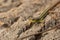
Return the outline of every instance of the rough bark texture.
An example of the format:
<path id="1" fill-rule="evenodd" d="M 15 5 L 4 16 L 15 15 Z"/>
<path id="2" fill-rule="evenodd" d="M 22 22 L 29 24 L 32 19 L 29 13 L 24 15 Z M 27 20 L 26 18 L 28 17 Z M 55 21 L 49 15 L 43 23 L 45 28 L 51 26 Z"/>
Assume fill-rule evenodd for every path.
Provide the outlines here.
<path id="1" fill-rule="evenodd" d="M 60 0 L 0 0 L 0 40 L 60 40 L 60 29 L 58 28 L 57 30 L 57 26 L 58 27 L 60 27 L 55 25 L 60 24 L 60 3 L 57 4 L 50 10 L 47 12 L 50 14 L 47 15 L 42 23 L 37 23 L 29 24 L 30 19 L 29 21 L 29 19 L 32 18 L 32 19 L 40 17 L 40 14 L 48 7 L 52 5 L 56 2 L 59 1 L 60 2 Z M 51 28 L 56 27 L 55 29 L 45 32 L 42 31 L 49 29 L 53 29 Z M 39 32 L 44 32 L 39 34 L 38 35 Z M 20 39 L 24 37 L 25 37 L 24 39 Z M 36 33 L 38 34 L 35 34 Z M 32 36 L 29 36 L 30 35 Z M 29 37 L 26 37 L 27 36 Z"/>

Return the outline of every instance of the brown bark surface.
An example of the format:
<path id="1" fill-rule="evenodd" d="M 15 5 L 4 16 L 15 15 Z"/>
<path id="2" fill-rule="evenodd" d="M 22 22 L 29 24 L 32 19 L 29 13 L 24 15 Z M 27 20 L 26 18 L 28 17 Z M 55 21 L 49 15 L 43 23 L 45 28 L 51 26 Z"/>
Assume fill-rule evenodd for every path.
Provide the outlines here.
<path id="1" fill-rule="evenodd" d="M 59 25 L 60 27 L 60 0 L 0 0 L 0 40 L 60 40 L 60 30 L 59 27 L 60 29 Z M 56 4 L 52 9 L 48 11 L 48 15 L 47 15 L 42 23 L 31 23 L 30 25 L 30 18 L 34 19 L 35 18 L 39 18 L 40 17 L 40 13 L 41 15 L 43 11 L 48 7 L 50 7 L 56 3 L 57 2 L 59 2 L 59 3 Z M 48 29 L 53 29 L 48 31 L 47 32 Z M 59 24 L 58 26 L 55 25 Z M 56 28 L 53 28 L 54 27 Z M 42 33 L 39 33 L 40 32 Z"/>

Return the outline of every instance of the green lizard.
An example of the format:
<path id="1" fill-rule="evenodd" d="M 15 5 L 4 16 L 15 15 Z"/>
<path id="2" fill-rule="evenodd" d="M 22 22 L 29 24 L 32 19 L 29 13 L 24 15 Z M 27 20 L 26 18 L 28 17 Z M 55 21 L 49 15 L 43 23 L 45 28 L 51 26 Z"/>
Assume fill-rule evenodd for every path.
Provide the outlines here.
<path id="1" fill-rule="evenodd" d="M 39 18 L 34 19 L 30 19 L 30 22 L 34 23 L 39 22 L 43 22 L 45 20 L 43 20 L 48 14 L 49 7 L 45 9 L 41 14 Z"/>
<path id="2" fill-rule="evenodd" d="M 44 10 L 41 14 L 39 18 L 33 19 L 30 21 L 35 23 L 36 22 L 40 22 L 45 21 L 43 19 L 47 16 L 48 12 L 47 14 L 48 9 L 48 8 Z"/>

